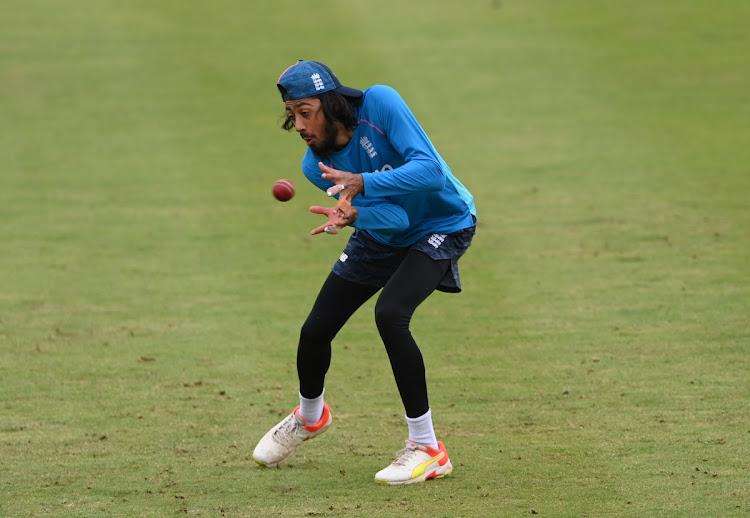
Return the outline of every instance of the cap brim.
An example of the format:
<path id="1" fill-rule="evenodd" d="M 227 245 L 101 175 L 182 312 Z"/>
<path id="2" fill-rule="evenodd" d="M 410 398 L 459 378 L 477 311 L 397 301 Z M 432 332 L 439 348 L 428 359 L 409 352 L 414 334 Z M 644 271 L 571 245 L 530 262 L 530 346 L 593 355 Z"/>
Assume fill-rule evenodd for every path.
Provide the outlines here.
<path id="1" fill-rule="evenodd" d="M 349 87 L 341 86 L 333 90 L 344 96 L 349 97 L 358 98 L 363 96 L 363 91 Z"/>

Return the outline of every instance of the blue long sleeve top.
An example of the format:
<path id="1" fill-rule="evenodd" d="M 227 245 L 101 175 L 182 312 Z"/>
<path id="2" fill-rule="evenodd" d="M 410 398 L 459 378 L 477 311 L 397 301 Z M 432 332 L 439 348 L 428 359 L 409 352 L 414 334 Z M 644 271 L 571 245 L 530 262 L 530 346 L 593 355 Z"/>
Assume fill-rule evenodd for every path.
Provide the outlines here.
<path id="1" fill-rule="evenodd" d="M 358 124 L 347 147 L 323 160 L 309 148 L 302 161 L 302 169 L 307 179 L 325 192 L 334 183 L 323 179 L 318 163 L 322 161 L 335 169 L 362 174 L 365 192 L 354 198 L 352 205 L 358 209 L 358 216 L 351 226 L 368 231 L 375 238 L 388 245 L 406 248 L 429 233 L 448 234 L 474 225 L 476 211 L 472 195 L 459 181 L 437 151 L 405 102 L 392 87 L 376 85 L 365 90 L 363 100 L 358 110 Z"/>

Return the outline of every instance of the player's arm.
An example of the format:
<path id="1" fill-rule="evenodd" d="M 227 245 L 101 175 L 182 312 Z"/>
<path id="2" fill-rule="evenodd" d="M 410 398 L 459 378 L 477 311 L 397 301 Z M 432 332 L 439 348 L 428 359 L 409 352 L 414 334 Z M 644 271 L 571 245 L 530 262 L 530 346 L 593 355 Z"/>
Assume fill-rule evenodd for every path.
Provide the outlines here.
<path id="1" fill-rule="evenodd" d="M 372 199 L 359 197 L 356 206 L 351 206 L 347 213 L 342 212 L 337 206 L 331 207 L 314 206 L 309 208 L 311 212 L 327 216 L 329 221 L 311 231 L 312 235 L 324 232 L 335 234 L 345 226 L 351 226 L 364 230 L 406 230 L 409 225 L 408 215 L 403 208 L 384 199 Z"/>
<path id="2" fill-rule="evenodd" d="M 361 193 L 361 175 L 333 169 L 319 163 L 316 168 L 304 163 L 303 168 L 305 175 L 315 186 L 339 200 L 335 207 L 328 207 L 316 206 L 310 208 L 311 212 L 327 216 L 328 222 L 314 229 L 311 233 L 316 234 L 323 232 L 328 228 L 328 233 L 335 233 L 344 226 L 350 225 L 363 230 L 403 230 L 409 227 L 409 220 L 406 211 L 400 206 L 390 202 L 387 198 L 376 198 L 369 196 L 358 196 L 355 203 L 351 206 L 351 199 Z M 351 193 L 351 198 L 347 198 L 342 205 L 342 194 Z M 347 183 L 351 190 L 345 191 Z M 344 190 L 336 186 L 345 185 Z"/>
<path id="3" fill-rule="evenodd" d="M 346 219 L 354 212 L 358 213 L 352 221 L 347 220 L 347 224 L 366 230 L 403 230 L 409 227 L 409 220 L 406 212 L 401 206 L 390 202 L 389 197 L 357 196 L 364 193 L 363 175 L 334 169 L 322 163 L 318 164 L 322 172 L 321 177 L 325 180 L 332 182 L 332 186 L 326 189 L 327 195 L 339 198 L 335 208 L 342 218 Z"/>
<path id="4" fill-rule="evenodd" d="M 400 206 L 381 199 L 375 201 L 371 203 L 365 198 L 359 198 L 357 201 L 357 206 L 352 208 L 358 210 L 358 217 L 350 224 L 355 227 L 364 230 L 404 230 L 408 228 L 410 223 L 406 211 Z"/>
<path id="5" fill-rule="evenodd" d="M 382 171 L 375 173 L 362 173 L 364 191 L 370 196 L 385 196 L 404 195 L 417 192 L 438 191 L 445 187 L 446 177 L 441 165 L 442 161 L 436 153 L 428 137 L 405 102 L 395 90 L 386 86 L 379 86 L 370 88 L 368 95 L 377 95 L 380 123 L 390 143 L 399 154 L 404 157 L 405 164 L 390 171 Z"/>

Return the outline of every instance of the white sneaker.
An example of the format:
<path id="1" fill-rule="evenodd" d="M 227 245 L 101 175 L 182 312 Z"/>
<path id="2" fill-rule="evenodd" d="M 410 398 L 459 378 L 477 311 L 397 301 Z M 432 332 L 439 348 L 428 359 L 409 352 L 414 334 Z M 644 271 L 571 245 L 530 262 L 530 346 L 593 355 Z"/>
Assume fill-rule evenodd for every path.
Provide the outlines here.
<path id="1" fill-rule="evenodd" d="M 276 467 L 288 461 L 291 457 L 299 444 L 324 432 L 331 424 L 332 418 L 328 405 L 324 403 L 324 409 L 320 421 L 311 425 L 307 425 L 304 419 L 299 413 L 299 406 L 287 417 L 266 433 L 256 446 L 252 456 L 253 460 L 258 464 L 265 467 Z"/>
<path id="2" fill-rule="evenodd" d="M 438 442 L 438 449 L 422 444 L 407 439 L 406 447 L 397 453 L 397 457 L 392 464 L 375 475 L 375 481 L 380 484 L 407 484 L 425 481 L 429 479 L 440 478 L 450 474 L 453 468 L 448 456 L 447 450 L 442 442 Z"/>

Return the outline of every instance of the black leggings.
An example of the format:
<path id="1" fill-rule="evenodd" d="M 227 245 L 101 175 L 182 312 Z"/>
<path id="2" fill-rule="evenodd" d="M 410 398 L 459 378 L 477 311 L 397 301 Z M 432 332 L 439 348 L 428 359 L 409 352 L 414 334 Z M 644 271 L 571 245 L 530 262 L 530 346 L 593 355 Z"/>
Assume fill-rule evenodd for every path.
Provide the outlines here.
<path id="1" fill-rule="evenodd" d="M 419 417 L 429 410 L 424 363 L 420 350 L 413 338 L 409 329 L 410 320 L 417 307 L 434 291 L 450 266 L 450 260 L 434 260 L 419 251 L 410 251 L 396 271 L 383 288 L 375 307 L 375 319 L 379 332 L 387 351 L 396 382 L 408 417 L 413 418 Z M 310 313 L 301 330 L 297 358 L 297 367 L 300 383 L 300 392 L 303 397 L 312 398 L 318 397 L 323 391 L 325 376 L 330 365 L 332 340 L 356 310 L 377 292 L 379 288 L 353 283 L 330 273 L 324 284 Z"/>

